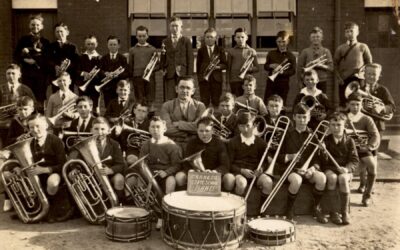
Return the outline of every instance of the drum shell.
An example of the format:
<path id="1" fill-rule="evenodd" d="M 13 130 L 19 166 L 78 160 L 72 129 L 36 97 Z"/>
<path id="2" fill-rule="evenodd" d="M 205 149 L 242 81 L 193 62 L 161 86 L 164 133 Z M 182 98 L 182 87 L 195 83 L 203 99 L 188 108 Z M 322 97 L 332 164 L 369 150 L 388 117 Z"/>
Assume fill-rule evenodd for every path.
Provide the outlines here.
<path id="1" fill-rule="evenodd" d="M 296 237 L 295 231 L 295 227 L 293 223 L 287 220 L 274 218 L 273 219 L 265 218 L 255 219 L 267 224 L 273 222 L 268 222 L 272 220 L 281 221 L 286 223 L 291 226 L 289 226 L 280 230 L 263 230 L 257 229 L 251 226 L 251 221 L 247 226 L 247 230 L 248 238 L 257 243 L 268 246 L 278 246 L 283 245 L 290 242 L 294 242 Z"/>
<path id="2" fill-rule="evenodd" d="M 114 241 L 125 242 L 132 242 L 141 240 L 145 239 L 149 237 L 151 233 L 151 226 L 150 215 L 148 212 L 145 216 L 129 218 L 121 218 L 117 216 L 108 214 L 107 212 L 106 217 L 106 222 L 105 233 L 107 238 Z"/>

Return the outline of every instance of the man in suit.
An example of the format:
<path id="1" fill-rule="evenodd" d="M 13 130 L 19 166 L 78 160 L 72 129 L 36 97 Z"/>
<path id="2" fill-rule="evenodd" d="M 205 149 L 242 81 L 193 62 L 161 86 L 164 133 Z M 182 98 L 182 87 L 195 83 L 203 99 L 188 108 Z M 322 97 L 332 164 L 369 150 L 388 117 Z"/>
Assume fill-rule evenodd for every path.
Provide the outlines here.
<path id="1" fill-rule="evenodd" d="M 95 119 L 91 113 L 93 108 L 93 102 L 89 97 L 85 96 L 80 96 L 76 101 L 76 106 L 79 116 L 79 117 L 73 120 L 72 120 L 71 124 L 67 130 L 69 131 L 80 132 L 90 132 L 92 127 L 93 120 Z"/>
<path id="2" fill-rule="evenodd" d="M 205 106 L 203 103 L 192 98 L 195 90 L 194 85 L 194 79 L 191 77 L 186 77 L 181 77 L 181 78 L 178 84 L 175 89 L 178 96 L 177 98 L 168 101 L 163 104 L 161 110 L 161 115 L 162 119 L 166 121 L 167 129 L 166 135 L 172 139 L 176 142 L 187 142 L 191 138 L 196 135 L 197 129 L 196 124 L 201 115 L 205 110 Z"/>
<path id="3" fill-rule="evenodd" d="M 181 33 L 182 31 L 182 20 L 178 17 L 172 17 L 170 23 L 170 28 L 171 36 L 163 40 L 163 49 L 161 59 L 161 68 L 165 71 L 164 90 L 164 101 L 171 100 L 176 97 L 175 88 L 179 80 L 179 76 L 192 75 L 193 73 L 193 64 L 194 64 L 191 40 L 187 37 L 183 37 Z"/>
<path id="4" fill-rule="evenodd" d="M 205 46 L 201 47 L 198 51 L 197 56 L 197 60 L 196 65 L 200 91 L 200 100 L 208 107 L 211 101 L 214 108 L 217 108 L 219 104 L 219 99 L 222 93 L 222 74 L 221 70 L 226 68 L 226 58 L 224 50 L 220 47 L 216 45 L 217 31 L 213 28 L 209 28 L 204 32 L 205 40 Z M 218 58 L 219 62 L 209 77 L 205 79 L 206 70 L 212 60 L 217 60 L 214 58 Z"/>
<path id="5" fill-rule="evenodd" d="M 106 108 L 111 100 L 117 97 L 117 95 L 115 91 L 117 84 L 120 80 L 125 79 L 129 77 L 129 72 L 128 65 L 126 57 L 118 52 L 120 45 L 120 38 L 113 36 L 109 36 L 107 40 L 107 44 L 109 53 L 105 55 L 101 58 L 100 66 L 101 70 L 100 75 L 102 78 L 107 77 L 112 77 L 113 72 L 120 67 L 124 68 L 124 71 L 122 73 L 115 77 L 101 89 L 104 96 L 104 101 Z"/>

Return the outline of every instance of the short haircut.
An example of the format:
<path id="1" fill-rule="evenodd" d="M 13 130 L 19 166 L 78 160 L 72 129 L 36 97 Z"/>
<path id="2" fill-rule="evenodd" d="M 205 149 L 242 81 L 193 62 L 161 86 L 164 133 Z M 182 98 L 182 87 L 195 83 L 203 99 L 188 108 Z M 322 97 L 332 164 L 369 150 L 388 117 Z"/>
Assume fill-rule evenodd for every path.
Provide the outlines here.
<path id="1" fill-rule="evenodd" d="M 242 32 L 246 34 L 247 36 L 247 31 L 244 27 L 240 27 L 238 28 L 234 31 L 234 35 L 236 35 L 236 33 L 241 33 Z"/>
<path id="2" fill-rule="evenodd" d="M 161 122 L 165 125 L 166 125 L 166 121 L 164 120 L 159 116 L 154 116 L 150 119 L 150 123 L 153 122 Z"/>
<path id="3" fill-rule="evenodd" d="M 117 88 L 121 87 L 122 88 L 126 87 L 130 89 L 130 83 L 126 80 L 120 80 L 117 84 Z"/>
<path id="4" fill-rule="evenodd" d="M 38 13 L 40 14 L 32 15 L 30 15 L 29 19 L 31 20 L 29 21 L 35 20 L 35 19 L 41 22 L 42 24 L 44 20 L 44 18 L 43 20 L 42 14 Z"/>
<path id="5" fill-rule="evenodd" d="M 68 31 L 69 31 L 68 27 L 65 23 L 61 22 L 57 23 L 54 27 L 54 30 L 59 27 L 61 27 Z"/>
<path id="6" fill-rule="evenodd" d="M 216 29 L 212 27 L 210 27 L 206 29 L 204 33 L 205 36 L 207 33 L 213 33 L 213 32 L 217 33 Z"/>
<path id="7" fill-rule="evenodd" d="M 359 28 L 359 26 L 354 22 L 346 22 L 344 26 L 345 31 L 346 29 Z"/>
<path id="8" fill-rule="evenodd" d="M 232 93 L 226 92 L 225 94 L 221 95 L 220 100 L 220 102 L 233 102 L 234 104 L 235 99 Z"/>
<path id="9" fill-rule="evenodd" d="M 306 71 L 304 72 L 303 77 L 304 78 L 307 76 L 314 76 L 318 79 L 319 79 L 317 71 L 313 69 L 312 69 L 308 71 Z"/>
<path id="10" fill-rule="evenodd" d="M 22 97 L 18 99 L 16 105 L 18 106 L 16 107 L 20 107 L 27 106 L 34 107 L 34 101 L 31 97 L 27 96 L 22 96 Z"/>
<path id="11" fill-rule="evenodd" d="M 142 25 L 138 26 L 136 29 L 136 33 L 139 31 L 146 31 L 147 35 L 149 31 L 148 28 Z"/>
<path id="12" fill-rule="evenodd" d="M 214 122 L 213 122 L 212 118 L 205 116 L 207 117 L 201 117 L 197 122 L 197 129 L 200 125 L 201 124 L 202 124 L 206 126 L 213 126 Z"/>
<path id="13" fill-rule="evenodd" d="M 65 71 L 66 72 L 62 72 L 57 79 L 57 82 L 61 77 L 65 76 L 70 78 L 71 80 L 71 77 L 69 73 Z"/>
<path id="14" fill-rule="evenodd" d="M 254 122 L 255 117 L 254 116 L 251 112 L 241 112 L 238 116 L 237 123 L 238 125 L 242 125 L 246 124 L 250 122 Z"/>
<path id="15" fill-rule="evenodd" d="M 104 124 L 108 126 L 109 127 L 110 127 L 109 123 L 106 118 L 105 118 L 101 116 L 97 117 L 93 120 L 93 126 L 96 124 Z"/>
<path id="16" fill-rule="evenodd" d="M 172 16 L 170 20 L 170 23 L 177 21 L 181 22 L 182 24 L 182 19 L 180 17 L 176 16 Z"/>
<path id="17" fill-rule="evenodd" d="M 348 102 L 354 101 L 361 102 L 362 100 L 362 95 L 356 92 L 354 92 L 348 96 L 347 101 Z"/>
<path id="18" fill-rule="evenodd" d="M 84 40 L 89 39 L 96 39 L 97 42 L 97 37 L 96 36 L 92 34 L 87 34 L 89 35 L 85 36 Z"/>
<path id="19" fill-rule="evenodd" d="M 331 121 L 337 121 L 335 122 L 343 121 L 347 121 L 347 119 L 346 115 L 341 112 L 336 112 L 332 113 L 330 116 L 329 114 L 328 120 Z"/>
<path id="20" fill-rule="evenodd" d="M 282 104 L 283 106 L 283 101 L 282 97 L 278 96 L 280 95 L 275 94 L 273 95 L 272 95 L 269 97 L 268 98 L 266 104 L 267 104 L 271 101 L 278 102 Z"/>
<path id="21" fill-rule="evenodd" d="M 35 120 L 37 120 L 45 122 L 47 124 L 48 124 L 47 119 L 45 116 L 39 113 L 37 113 L 30 115 L 27 119 L 28 122 Z"/>
<path id="22" fill-rule="evenodd" d="M 111 35 L 107 37 L 107 42 L 110 40 L 117 40 L 118 44 L 120 44 L 120 40 L 117 36 Z"/>
<path id="23" fill-rule="evenodd" d="M 323 35 L 323 31 L 320 27 L 317 26 L 313 27 L 313 28 L 310 32 L 310 34 L 315 34 L 319 33 L 319 34 Z"/>
<path id="24" fill-rule="evenodd" d="M 147 107 L 145 108 L 149 109 L 149 103 L 145 100 L 144 99 L 136 102 L 135 103 L 133 106 L 133 109 L 131 110 L 135 110 L 139 105 L 143 107 Z"/>
<path id="25" fill-rule="evenodd" d="M 179 76 L 178 86 L 180 82 L 183 81 L 190 81 L 194 84 L 192 85 L 195 86 L 195 81 L 193 77 L 191 76 L 181 76 L 180 78 Z"/>
<path id="26" fill-rule="evenodd" d="M 82 96 L 78 97 L 78 98 L 75 103 L 76 103 L 77 106 L 80 102 L 88 102 L 90 106 L 93 106 L 93 101 L 90 97 L 86 96 Z"/>
<path id="27" fill-rule="evenodd" d="M 247 74 L 246 76 L 245 74 L 244 81 L 245 82 L 253 82 L 256 87 L 257 84 L 256 79 L 253 75 Z"/>
<path id="28" fill-rule="evenodd" d="M 293 110 L 293 115 L 299 114 L 302 115 L 309 114 L 310 112 L 309 108 L 303 104 L 301 103 L 297 103 L 299 104 L 296 104 Z"/>
<path id="29" fill-rule="evenodd" d="M 9 65 L 6 70 L 12 69 L 15 70 L 21 71 L 21 69 L 19 65 L 13 63 Z"/>
<path id="30" fill-rule="evenodd" d="M 365 68 L 373 68 L 379 70 L 380 72 L 382 71 L 382 67 L 381 64 L 375 63 L 369 63 L 365 65 Z"/>
<path id="31" fill-rule="evenodd" d="M 288 32 L 284 30 L 280 31 L 279 31 L 276 36 L 276 39 L 281 38 L 284 40 L 287 40 L 289 37 L 290 36 Z"/>

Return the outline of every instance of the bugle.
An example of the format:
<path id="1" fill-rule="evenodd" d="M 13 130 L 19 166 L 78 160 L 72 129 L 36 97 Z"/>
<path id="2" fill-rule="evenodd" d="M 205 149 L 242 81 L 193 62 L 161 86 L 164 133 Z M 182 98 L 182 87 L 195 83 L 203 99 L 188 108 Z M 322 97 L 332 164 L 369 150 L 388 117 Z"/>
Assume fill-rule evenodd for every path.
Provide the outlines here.
<path id="1" fill-rule="evenodd" d="M 217 56 L 213 56 L 210 62 L 204 72 L 204 78 L 207 82 L 209 79 L 209 78 L 214 70 L 215 70 L 220 62 L 220 59 L 218 55 Z"/>
<path id="2" fill-rule="evenodd" d="M 100 70 L 101 69 L 96 66 L 92 67 L 94 68 L 87 74 L 89 75 L 88 78 L 85 83 L 81 86 L 79 86 L 79 89 L 83 92 L 85 92 L 87 88 L 90 83 L 94 78 L 100 71 Z"/>
<path id="3" fill-rule="evenodd" d="M 305 67 L 304 68 L 304 72 L 306 72 L 310 71 L 316 67 L 318 67 L 324 65 L 328 60 L 327 56 L 328 55 L 324 54 L 323 55 L 307 63 Z"/>
<path id="4" fill-rule="evenodd" d="M 214 109 L 212 108 L 207 108 L 203 113 L 201 116 L 202 117 L 208 117 L 212 119 L 213 121 L 213 134 L 217 136 L 219 136 L 223 138 L 228 139 L 229 137 L 232 133 L 232 131 L 219 121 L 214 115 Z"/>
<path id="5" fill-rule="evenodd" d="M 276 77 L 280 74 L 281 74 L 289 68 L 291 64 L 289 63 L 287 58 L 273 70 L 270 76 L 267 77 L 273 82 L 275 81 Z"/>
<path id="6" fill-rule="evenodd" d="M 150 82 L 150 78 L 152 73 L 153 72 L 156 65 L 159 60 L 160 60 L 157 52 L 154 52 L 144 71 L 143 77 L 142 78 L 148 82 Z"/>
<path id="7" fill-rule="evenodd" d="M 125 67 L 124 69 L 121 65 L 120 67 L 116 69 L 116 70 L 112 72 L 107 76 L 102 79 L 100 85 L 95 86 L 96 91 L 99 92 L 100 92 L 102 88 L 112 80 L 117 77 L 125 71 Z"/>
<path id="8" fill-rule="evenodd" d="M 15 158 L 4 162 L 0 167 L 0 174 L 1 180 L 16 212 L 21 221 L 25 223 L 32 223 L 37 222 L 46 216 L 49 210 L 49 202 L 41 186 L 38 176 L 26 172 L 27 169 L 35 167 L 44 160 L 34 163 L 33 160 L 33 156 L 30 147 L 31 142 L 33 137 L 17 142 L 5 148 L 6 150 L 10 150 Z M 21 171 L 20 175 L 14 172 L 16 167 L 21 167 Z"/>
<path id="9" fill-rule="evenodd" d="M 57 114 L 53 116 L 48 118 L 48 119 L 52 125 L 55 125 L 57 119 L 65 113 L 68 112 L 76 112 L 76 103 L 77 97 L 72 99 L 66 103 L 58 110 Z"/>
<path id="10" fill-rule="evenodd" d="M 275 185 L 273 189 L 270 194 L 261 207 L 260 213 L 264 213 L 270 204 L 289 175 L 295 167 L 300 160 L 303 154 L 311 147 L 312 152 L 304 163 L 299 169 L 299 170 L 303 171 L 307 170 L 310 164 L 312 159 L 319 148 L 320 143 L 322 143 L 329 130 L 329 122 L 324 120 L 320 122 L 316 129 L 313 133 L 309 135 L 302 146 L 296 154 L 277 183 Z"/>
<path id="11" fill-rule="evenodd" d="M 322 121 L 326 116 L 326 110 L 324 106 L 318 101 L 316 97 L 310 95 L 306 95 L 301 98 L 300 103 L 304 105 L 310 112 L 311 116 L 316 118 L 318 121 Z"/>
<path id="12" fill-rule="evenodd" d="M 252 65 L 254 60 L 254 57 L 253 52 L 250 52 L 245 61 L 240 69 L 239 78 L 244 80 L 245 76 Z"/>
<path id="13" fill-rule="evenodd" d="M 275 153 L 270 164 L 268 168 L 264 173 L 270 176 L 273 176 L 273 172 L 277 159 L 279 152 L 284 140 L 285 136 L 290 124 L 290 120 L 288 117 L 284 116 L 280 116 L 277 121 L 272 132 L 266 148 L 258 165 L 256 171 L 260 171 L 262 167 L 264 161 L 268 154 L 269 150 L 275 148 Z M 258 176 L 254 176 L 248 188 L 248 190 L 245 196 L 246 201 L 248 197 L 254 184 L 257 177 Z M 276 137 L 278 137 L 277 133 L 281 134 L 279 136 L 279 141 L 276 141 Z"/>

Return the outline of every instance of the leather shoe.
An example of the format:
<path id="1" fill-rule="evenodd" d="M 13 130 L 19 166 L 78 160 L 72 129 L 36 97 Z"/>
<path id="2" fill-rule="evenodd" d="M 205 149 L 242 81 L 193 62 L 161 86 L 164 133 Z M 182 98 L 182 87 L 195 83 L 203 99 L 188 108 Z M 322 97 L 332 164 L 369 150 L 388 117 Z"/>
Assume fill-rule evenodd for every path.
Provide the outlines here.
<path id="1" fill-rule="evenodd" d="M 349 225 L 350 223 L 350 218 L 349 213 L 345 212 L 346 213 L 342 213 L 342 224 L 345 225 Z"/>
<path id="2" fill-rule="evenodd" d="M 341 218 L 340 217 L 339 213 L 335 212 L 334 212 L 330 214 L 330 218 L 331 222 L 337 225 L 342 225 L 342 223 L 343 223 Z"/>
<path id="3" fill-rule="evenodd" d="M 371 196 L 369 195 L 364 194 L 362 198 L 362 205 L 366 207 L 368 207 L 371 203 Z"/>

